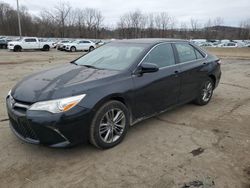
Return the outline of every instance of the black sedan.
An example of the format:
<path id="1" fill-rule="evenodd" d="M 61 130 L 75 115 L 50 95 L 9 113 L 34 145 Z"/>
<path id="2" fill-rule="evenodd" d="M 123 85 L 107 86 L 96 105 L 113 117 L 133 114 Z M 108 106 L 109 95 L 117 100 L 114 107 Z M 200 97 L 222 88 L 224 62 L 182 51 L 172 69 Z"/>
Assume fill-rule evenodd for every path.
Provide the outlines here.
<path id="1" fill-rule="evenodd" d="M 6 100 L 11 130 L 21 139 L 29 143 L 44 144 L 53 147 L 64 147 L 88 141 L 98 148 L 110 148 L 120 143 L 124 138 L 129 127 L 137 122 L 163 112 L 169 109 L 192 101 L 199 105 L 206 105 L 211 100 L 214 90 L 220 81 L 221 73 L 219 59 L 185 40 L 157 39 L 134 39 L 113 42 L 105 45 L 77 59 L 68 64 L 28 76 L 18 83 L 9 93 Z"/>

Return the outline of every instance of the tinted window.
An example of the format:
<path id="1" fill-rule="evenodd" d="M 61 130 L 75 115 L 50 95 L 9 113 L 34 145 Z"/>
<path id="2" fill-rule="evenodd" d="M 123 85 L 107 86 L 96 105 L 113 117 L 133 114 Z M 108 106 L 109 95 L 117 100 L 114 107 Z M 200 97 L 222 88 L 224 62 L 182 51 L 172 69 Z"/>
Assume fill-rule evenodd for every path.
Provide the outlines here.
<path id="1" fill-rule="evenodd" d="M 88 41 L 83 41 L 83 43 L 91 43 Z"/>
<path id="2" fill-rule="evenodd" d="M 140 56 L 145 49 L 145 46 L 142 44 L 110 43 L 97 49 L 85 55 L 79 59 L 74 62 L 79 65 L 93 66 L 97 68 L 103 69 L 118 70 L 123 70 L 127 68 L 134 63 L 136 59 Z"/>
<path id="3" fill-rule="evenodd" d="M 36 42 L 36 39 L 25 39 L 25 42 Z"/>
<path id="4" fill-rule="evenodd" d="M 199 52 L 199 51 L 195 49 L 195 54 L 196 52 L 197 59 L 201 59 L 205 57 Z"/>
<path id="5" fill-rule="evenodd" d="M 190 45 L 186 43 L 181 43 L 179 44 L 175 44 L 179 57 L 180 63 L 186 62 L 189 61 L 196 60 L 196 56 L 194 48 Z"/>
<path id="6" fill-rule="evenodd" d="M 152 63 L 157 64 L 159 68 L 175 64 L 175 60 L 173 50 L 171 44 L 162 44 L 157 46 L 156 46 L 146 57 L 143 62 Z"/>

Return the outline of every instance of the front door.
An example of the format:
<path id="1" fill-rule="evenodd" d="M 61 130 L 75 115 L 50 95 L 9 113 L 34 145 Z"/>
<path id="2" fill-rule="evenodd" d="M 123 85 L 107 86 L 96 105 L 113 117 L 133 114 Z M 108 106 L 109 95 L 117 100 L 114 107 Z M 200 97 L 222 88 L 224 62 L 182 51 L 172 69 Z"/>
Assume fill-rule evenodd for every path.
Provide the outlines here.
<path id="1" fill-rule="evenodd" d="M 139 118 L 152 115 L 158 112 L 162 111 L 171 106 L 177 103 L 180 90 L 180 84 L 179 69 L 176 64 L 172 46 L 170 43 L 164 43 L 158 45 L 154 47 L 144 59 L 142 63 L 151 63 L 156 64 L 159 68 L 158 72 L 150 73 L 146 73 L 142 75 L 133 75 L 133 78 L 135 90 L 135 101 L 136 105 L 135 118 Z"/>

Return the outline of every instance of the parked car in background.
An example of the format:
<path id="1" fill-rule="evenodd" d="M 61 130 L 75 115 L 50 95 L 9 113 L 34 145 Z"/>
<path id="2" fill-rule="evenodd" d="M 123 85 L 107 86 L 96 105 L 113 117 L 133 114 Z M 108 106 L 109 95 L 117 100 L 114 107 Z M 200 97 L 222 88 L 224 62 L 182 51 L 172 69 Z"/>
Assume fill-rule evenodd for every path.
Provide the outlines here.
<path id="1" fill-rule="evenodd" d="M 8 45 L 8 40 L 4 38 L 3 38 L 1 39 L 0 40 L 0 49 L 7 49 Z"/>
<path id="2" fill-rule="evenodd" d="M 233 48 L 244 47 L 244 46 L 238 43 L 232 42 L 228 42 L 226 43 L 222 43 L 218 45 L 218 47 L 231 48 Z"/>
<path id="3" fill-rule="evenodd" d="M 206 42 L 199 45 L 201 47 L 216 47 L 216 45 L 215 45 L 211 42 Z"/>
<path id="4" fill-rule="evenodd" d="M 99 47 L 107 43 L 104 42 L 106 41 L 100 40 L 95 42 L 96 47 Z"/>
<path id="5" fill-rule="evenodd" d="M 96 44 L 93 42 L 89 40 L 76 40 L 70 43 L 65 44 L 65 49 L 63 50 L 72 52 L 81 51 L 92 51 L 96 48 Z"/>
<path id="6" fill-rule="evenodd" d="M 193 101 L 199 105 L 207 105 L 212 97 L 214 89 L 218 86 L 221 77 L 220 60 L 215 56 L 184 40 L 166 39 L 135 39 L 116 41 L 105 45 L 69 63 L 49 70 L 34 74 L 20 81 L 9 93 L 6 99 L 7 109 L 11 129 L 16 136 L 29 143 L 48 145 L 52 147 L 64 147 L 88 141 L 98 148 L 107 149 L 119 144 L 125 137 L 129 126 L 177 106 Z"/>
<path id="7" fill-rule="evenodd" d="M 15 41 L 9 42 L 8 44 L 8 48 L 9 50 L 13 50 L 15 52 L 19 52 L 23 50 L 38 50 L 49 51 L 50 49 L 50 45 L 46 42 L 40 42 L 38 38 L 34 37 L 25 37 Z"/>
<path id="8" fill-rule="evenodd" d="M 65 46 L 72 41 L 68 40 L 63 40 L 59 42 L 58 42 L 56 46 L 57 50 L 58 50 L 62 51 L 64 47 Z"/>

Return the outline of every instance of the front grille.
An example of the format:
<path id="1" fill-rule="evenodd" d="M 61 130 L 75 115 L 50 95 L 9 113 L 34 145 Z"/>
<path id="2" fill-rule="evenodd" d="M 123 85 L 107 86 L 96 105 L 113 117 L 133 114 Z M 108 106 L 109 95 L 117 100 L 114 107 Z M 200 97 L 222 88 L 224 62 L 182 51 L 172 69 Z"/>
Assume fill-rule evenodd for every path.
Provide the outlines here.
<path id="1" fill-rule="evenodd" d="M 25 139 L 39 140 L 37 136 L 31 127 L 26 120 L 18 120 L 18 122 L 14 120 L 11 117 L 10 119 L 11 125 L 16 132 Z"/>

